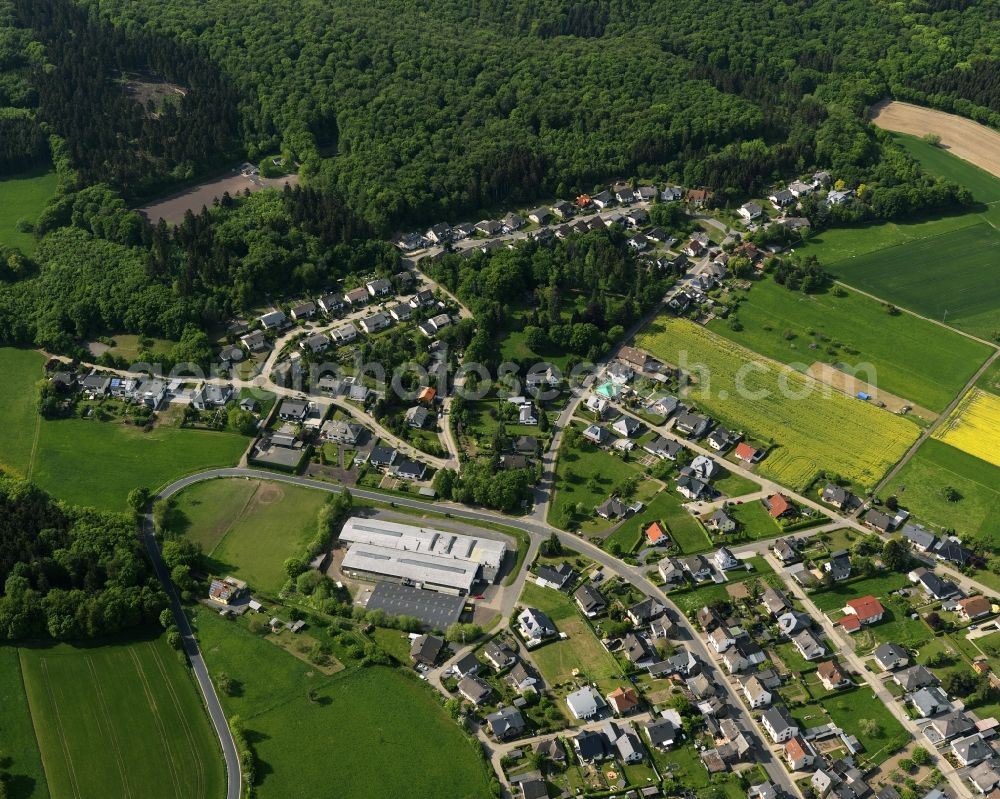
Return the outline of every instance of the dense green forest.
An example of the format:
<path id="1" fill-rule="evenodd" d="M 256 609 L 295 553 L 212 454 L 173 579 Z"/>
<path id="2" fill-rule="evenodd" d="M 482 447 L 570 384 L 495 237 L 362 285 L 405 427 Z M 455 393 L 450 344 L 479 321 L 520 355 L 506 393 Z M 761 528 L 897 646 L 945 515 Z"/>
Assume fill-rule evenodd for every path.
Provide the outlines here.
<path id="1" fill-rule="evenodd" d="M 134 520 L 124 515 L 64 506 L 30 483 L 0 475 L 0 582 L 0 641 L 47 636 L 60 639 L 93 638 L 155 621 L 167 601 L 150 567 L 136 535 Z"/>
<path id="2" fill-rule="evenodd" d="M 0 0 L 0 175 L 52 158 L 63 189 L 34 226 L 41 243 L 31 261 L 15 251 L 0 252 L 0 338 L 71 353 L 82 339 L 113 330 L 180 338 L 189 324 L 204 329 L 252 307 L 269 293 L 317 292 L 350 273 L 394 271 L 397 254 L 375 238 L 398 229 L 522 206 L 541 197 L 570 196 L 616 176 L 711 187 L 719 203 L 737 203 L 785 178 L 823 167 L 849 186 L 866 185 L 862 202 L 830 209 L 806 198 L 802 208 L 816 228 L 967 206 L 972 198 L 953 184 L 930 179 L 890 138 L 863 120 L 872 101 L 894 94 L 1000 123 L 997 5 L 989 0 L 905 0 L 891 15 L 872 0 L 675 1 L 666 8 L 649 0 L 504 0 L 387 0 L 378 4 L 301 0 L 280 9 L 259 0 L 166 0 Z M 308 189 L 224 200 L 219 207 L 190 215 L 175 229 L 151 226 L 127 207 L 138 197 L 245 156 L 256 160 L 278 150 L 297 160 Z M 578 286 L 574 270 L 559 272 L 560 288 L 601 293 L 566 323 L 552 317 L 537 280 L 525 279 L 519 256 L 511 256 L 515 287 L 536 301 L 530 326 L 541 330 L 546 343 L 583 355 L 601 343 L 583 324 L 605 333 L 642 307 L 641 294 L 657 290 L 633 271 L 613 268 Z M 490 295 L 491 259 L 475 259 L 441 276 L 471 299 Z M 479 315 L 494 327 L 503 309 L 480 303 Z"/>
<path id="3" fill-rule="evenodd" d="M 516 204 L 539 194 L 566 195 L 614 175 L 642 174 L 752 193 L 777 175 L 816 165 L 835 168 L 848 182 L 858 182 L 877 160 L 880 146 L 861 118 L 867 104 L 891 93 L 992 120 L 1000 119 L 995 51 L 1000 37 L 997 5 L 990 0 L 905 0 L 889 10 L 873 0 L 722 0 L 713 4 L 680 0 L 665 5 L 651 0 L 504 0 L 389 0 L 376 4 L 300 0 L 279 10 L 262 0 L 234 4 L 226 0 L 104 0 L 86 4 L 121 26 L 140 25 L 185 42 L 198 42 L 241 88 L 245 142 L 252 155 L 281 147 L 303 161 L 317 185 L 336 191 L 378 228 L 460 214 L 503 203 Z"/>

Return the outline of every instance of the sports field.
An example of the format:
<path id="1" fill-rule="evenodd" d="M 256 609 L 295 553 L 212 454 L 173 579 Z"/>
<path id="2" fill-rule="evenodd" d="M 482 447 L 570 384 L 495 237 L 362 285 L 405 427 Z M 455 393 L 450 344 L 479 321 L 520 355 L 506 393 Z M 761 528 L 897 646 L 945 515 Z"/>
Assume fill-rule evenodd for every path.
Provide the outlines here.
<path id="1" fill-rule="evenodd" d="M 917 427 L 910 421 L 824 387 L 797 372 L 767 359 L 687 320 L 662 315 L 637 337 L 637 345 L 668 363 L 675 364 L 693 374 L 698 383 L 692 386 L 686 399 L 731 429 L 741 430 L 762 441 L 774 441 L 776 446 L 758 468 L 758 473 L 796 489 L 805 489 L 822 469 L 837 474 L 864 488 L 873 486 L 917 437 Z"/>
<path id="2" fill-rule="evenodd" d="M 300 552 L 315 535 L 318 510 L 329 496 L 323 492 L 281 483 L 232 479 L 204 481 L 189 487 L 176 496 L 177 510 L 174 517 L 184 529 L 179 531 L 200 544 L 209 561 L 211 573 L 234 574 L 261 591 L 277 593 L 287 578 L 283 565 L 285 559 Z"/>
<path id="3" fill-rule="evenodd" d="M 414 799 L 437 799 L 443 795 L 457 799 L 477 799 L 491 795 L 486 765 L 476 750 L 441 706 L 430 688 L 410 673 L 384 667 L 351 668 L 329 677 L 240 625 L 223 620 L 214 613 L 199 610 L 196 623 L 210 673 L 225 672 L 241 689 L 237 696 L 220 696 L 228 716 L 241 716 L 257 755 L 259 780 L 254 793 L 260 799 L 330 796 L 332 790 L 339 799 L 402 796 Z"/>
<path id="4" fill-rule="evenodd" d="M 839 297 L 832 291 L 809 295 L 790 291 L 768 278 L 754 283 L 750 291 L 744 294 L 736 315 L 742 325 L 741 331 L 733 331 L 726 320 L 718 319 L 710 323 L 709 329 L 766 356 L 800 368 L 817 360 L 832 364 L 841 363 L 850 368 L 871 364 L 875 369 L 862 368 L 858 375 L 883 390 L 934 411 L 940 411 L 950 403 L 992 351 L 987 346 L 908 314 L 890 316 L 880 302 L 853 291 Z"/>
<path id="5" fill-rule="evenodd" d="M 961 401 L 950 415 L 934 432 L 934 437 L 966 453 L 1000 467 L 1000 396 L 973 388 Z"/>
<path id="6" fill-rule="evenodd" d="M 8 761 L 3 767 L 9 776 L 7 787 L 9 799 L 47 799 L 49 794 L 22 678 L 18 650 L 13 646 L 0 646 L 0 707 L 4 708 L 0 716 L 0 738 L 3 754 Z"/>
<path id="7" fill-rule="evenodd" d="M 835 263 L 831 267 L 838 278 L 851 285 L 928 317 L 989 340 L 1000 330 L 1000 230 L 985 221 L 976 224 Z"/>
<path id="8" fill-rule="evenodd" d="M 902 469 L 881 494 L 883 498 L 896 493 L 901 504 L 913 513 L 918 520 L 942 528 L 952 528 L 960 535 L 994 536 L 1000 520 L 1000 468 L 992 464 L 961 451 L 941 441 L 931 438 L 923 443 L 914 456 Z M 957 501 L 949 501 L 943 492 L 946 487 L 953 487 L 959 494 Z"/>
<path id="9" fill-rule="evenodd" d="M 33 234 L 19 232 L 16 227 L 19 220 L 24 219 L 34 223 L 48 201 L 55 193 L 59 181 L 54 171 L 42 168 L 18 175 L 7 177 L 0 177 L 0 246 L 14 246 L 29 254 L 34 253 L 35 241 Z"/>
<path id="10" fill-rule="evenodd" d="M 21 648 L 19 652 L 27 694 L 50 793 L 54 797 L 119 797 L 216 799 L 225 793 L 225 779 L 220 748 L 193 682 L 162 636 L 148 641 L 77 648 L 64 644 L 39 648 Z"/>

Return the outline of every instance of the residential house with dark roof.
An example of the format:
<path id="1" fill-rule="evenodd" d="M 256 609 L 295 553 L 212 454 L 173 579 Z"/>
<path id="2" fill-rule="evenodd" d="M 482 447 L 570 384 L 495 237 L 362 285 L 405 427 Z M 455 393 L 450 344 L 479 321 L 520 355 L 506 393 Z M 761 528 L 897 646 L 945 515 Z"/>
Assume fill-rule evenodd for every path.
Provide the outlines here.
<path id="1" fill-rule="evenodd" d="M 800 732 L 799 724 L 793 719 L 784 705 L 779 704 L 773 706 L 763 713 L 760 720 L 762 725 L 774 743 L 783 743 Z"/>
<path id="2" fill-rule="evenodd" d="M 885 671 L 893 671 L 898 668 L 905 666 L 909 663 L 909 656 L 906 650 L 898 644 L 889 642 L 882 644 L 875 649 L 873 653 L 874 658 L 880 667 Z"/>
<path id="3" fill-rule="evenodd" d="M 505 706 L 486 716 L 486 721 L 495 737 L 499 740 L 508 740 L 522 734 L 526 728 L 526 724 L 521 712 L 514 706 Z"/>
<path id="4" fill-rule="evenodd" d="M 604 597 L 601 593 L 592 583 L 588 582 L 580 586 L 574 593 L 574 598 L 583 613 L 589 618 L 593 618 L 603 613 L 607 608 L 607 604 Z"/>
<path id="5" fill-rule="evenodd" d="M 924 567 L 919 567 L 908 573 L 909 580 L 922 588 L 929 598 L 936 600 L 944 600 L 959 596 L 961 592 L 957 585 L 950 581 L 942 578 L 932 571 Z"/>

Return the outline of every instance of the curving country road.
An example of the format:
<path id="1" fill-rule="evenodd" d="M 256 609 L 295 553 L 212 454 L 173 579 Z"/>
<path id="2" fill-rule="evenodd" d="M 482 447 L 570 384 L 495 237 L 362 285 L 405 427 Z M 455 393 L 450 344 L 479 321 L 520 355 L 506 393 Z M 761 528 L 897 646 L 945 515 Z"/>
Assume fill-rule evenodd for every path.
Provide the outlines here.
<path id="1" fill-rule="evenodd" d="M 691 648 L 708 668 L 718 668 L 707 645 L 672 601 L 637 568 L 629 566 L 585 539 L 528 518 L 511 518 L 495 512 L 478 510 L 446 502 L 430 503 L 351 487 L 352 495 L 371 500 L 394 503 L 399 506 L 425 510 L 430 507 L 458 518 L 502 524 L 527 532 L 532 538 L 533 547 L 554 532 L 566 546 L 575 549 L 600 564 L 606 571 L 619 576 L 673 610 L 679 625 L 685 632 L 683 643 Z M 169 595 L 210 714 L 223 745 L 230 783 L 228 799 L 239 799 L 240 776 L 238 758 L 221 706 L 192 632 L 183 613 L 163 562 L 153 532 L 151 516 L 147 516 L 144 525 L 144 536 L 160 577 Z M 299 476 L 248 468 L 234 467 L 208 470 L 181 478 L 158 493 L 157 498 L 164 499 L 193 484 L 217 478 L 240 478 L 270 480 L 336 493 L 343 492 L 344 486 Z M 767 745 L 759 746 L 759 761 L 772 780 L 792 796 L 800 795 L 783 765 L 776 760 Z M 717 685 L 726 692 L 728 702 L 748 730 L 757 730 L 757 726 L 727 680 L 719 679 Z"/>
<path id="2" fill-rule="evenodd" d="M 144 515 L 142 525 L 142 537 L 155 571 L 168 597 L 174 618 L 181 635 L 184 649 L 202 693 L 209 716 L 218 736 L 226 764 L 227 788 L 227 799 L 240 799 L 242 792 L 242 775 L 239 755 L 230 729 L 194 634 L 161 555 L 159 544 L 156 538 L 151 510 Z M 179 489 L 172 486 L 157 495 L 156 499 L 164 498 Z"/>

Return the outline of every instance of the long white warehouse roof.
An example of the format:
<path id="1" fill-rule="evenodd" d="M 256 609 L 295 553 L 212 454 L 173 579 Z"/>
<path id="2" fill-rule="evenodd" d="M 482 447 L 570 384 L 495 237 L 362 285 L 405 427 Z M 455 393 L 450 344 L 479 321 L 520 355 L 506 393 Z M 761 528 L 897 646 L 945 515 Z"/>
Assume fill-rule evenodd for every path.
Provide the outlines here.
<path id="1" fill-rule="evenodd" d="M 435 556 L 442 559 L 454 559 L 470 561 L 494 572 L 500 569 L 507 547 L 502 541 L 447 532 L 431 528 L 402 524 L 379 519 L 352 517 L 346 521 L 340 534 L 341 543 L 362 544 Z"/>
<path id="2" fill-rule="evenodd" d="M 436 555 L 360 543 L 355 543 L 350 548 L 343 559 L 342 568 L 345 572 L 357 571 L 378 574 L 399 579 L 406 579 L 428 586 L 439 586 L 469 592 L 478 575 L 479 567 L 475 561 L 459 559 L 446 559 Z"/>

